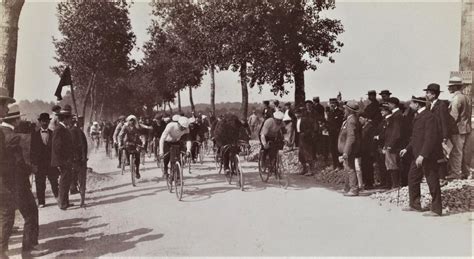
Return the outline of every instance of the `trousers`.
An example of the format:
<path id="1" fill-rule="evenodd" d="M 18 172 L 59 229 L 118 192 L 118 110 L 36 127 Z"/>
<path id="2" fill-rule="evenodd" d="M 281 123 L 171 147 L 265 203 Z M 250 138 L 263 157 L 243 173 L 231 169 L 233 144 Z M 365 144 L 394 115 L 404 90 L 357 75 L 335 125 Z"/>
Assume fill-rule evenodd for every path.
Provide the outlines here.
<path id="1" fill-rule="evenodd" d="M 430 193 L 432 197 L 431 207 L 431 211 L 441 215 L 442 211 L 442 207 L 441 192 L 440 187 L 439 178 L 436 161 L 425 160 L 421 167 L 417 168 L 414 159 L 411 164 L 410 171 L 408 177 L 409 201 L 410 207 L 421 210 L 421 191 L 420 186 L 423 176 L 427 177 L 426 178 Z"/>
<path id="2" fill-rule="evenodd" d="M 64 166 L 62 166 L 58 169 L 60 173 L 59 187 L 58 200 L 58 206 L 62 209 L 66 209 L 69 205 L 69 193 L 71 182 L 73 177 L 72 170 L 72 166 L 68 165 Z"/>
<path id="3" fill-rule="evenodd" d="M 467 175 L 469 174 L 469 166 L 472 155 L 470 151 L 469 142 L 470 134 L 456 134 L 452 135 L 450 139 L 453 145 L 452 151 L 451 151 L 449 159 L 449 163 L 448 168 L 449 174 L 453 174 L 458 176 Z"/>
<path id="4" fill-rule="evenodd" d="M 35 176 L 36 193 L 39 205 L 40 204 L 45 204 L 45 203 L 46 178 L 47 180 L 48 178 L 54 197 L 56 197 L 57 199 L 59 190 L 58 183 L 59 174 L 56 168 L 46 167 L 48 168 L 38 168 L 38 172 Z"/>

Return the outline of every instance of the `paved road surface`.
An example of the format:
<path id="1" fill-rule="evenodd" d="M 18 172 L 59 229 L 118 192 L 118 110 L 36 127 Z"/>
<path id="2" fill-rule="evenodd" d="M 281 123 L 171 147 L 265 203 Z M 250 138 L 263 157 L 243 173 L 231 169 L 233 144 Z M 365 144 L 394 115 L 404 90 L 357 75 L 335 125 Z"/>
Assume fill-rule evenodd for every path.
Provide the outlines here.
<path id="1" fill-rule="evenodd" d="M 163 181 L 157 182 L 162 173 L 152 161 L 147 162 L 137 187 L 131 187 L 129 174 L 122 175 L 116 167 L 116 161 L 107 158 L 100 152 L 91 156 L 90 166 L 101 175 L 92 176 L 97 180 L 88 191 L 88 207 L 84 209 L 75 207 L 67 211 L 61 211 L 53 205 L 40 210 L 40 244 L 38 254 L 49 257 L 58 256 L 68 257 L 131 256 L 377 256 L 470 256 L 472 252 L 472 215 L 468 213 L 439 218 L 427 218 L 418 213 L 409 213 L 388 205 L 380 206 L 378 202 L 366 197 L 348 198 L 333 190 L 318 186 L 314 181 L 302 176 L 293 176 L 291 187 L 286 190 L 280 188 L 275 182 L 268 184 L 261 183 L 254 164 L 245 164 L 247 187 L 244 192 L 226 183 L 223 175 L 218 175 L 209 159 L 204 165 L 196 165 L 191 176 L 186 173 L 184 201 L 178 202 L 175 195 L 169 193 Z M 18 255 L 21 241 L 20 233 L 16 233 L 12 241 L 13 254 Z M 73 201 L 77 206 L 79 196 L 73 195 Z M 51 196 L 47 202 L 53 203 Z"/>

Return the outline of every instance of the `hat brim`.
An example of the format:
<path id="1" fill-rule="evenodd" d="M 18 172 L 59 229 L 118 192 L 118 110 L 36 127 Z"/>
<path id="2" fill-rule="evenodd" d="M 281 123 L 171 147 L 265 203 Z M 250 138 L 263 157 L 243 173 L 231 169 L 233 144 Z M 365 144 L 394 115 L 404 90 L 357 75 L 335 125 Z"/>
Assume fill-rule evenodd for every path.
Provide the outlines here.
<path id="1" fill-rule="evenodd" d="M 354 108 L 349 106 L 346 104 L 344 104 L 343 107 L 355 112 L 360 112 L 360 108 L 358 109 L 354 109 Z"/>
<path id="2" fill-rule="evenodd" d="M 10 97 L 4 96 L 0 96 L 0 100 L 6 100 L 7 104 L 15 103 L 16 101 L 15 99 Z"/>
<path id="3" fill-rule="evenodd" d="M 0 119 L 4 120 L 8 120 L 20 118 L 24 116 L 26 116 L 26 114 L 17 114 L 19 115 L 7 116 Z"/>

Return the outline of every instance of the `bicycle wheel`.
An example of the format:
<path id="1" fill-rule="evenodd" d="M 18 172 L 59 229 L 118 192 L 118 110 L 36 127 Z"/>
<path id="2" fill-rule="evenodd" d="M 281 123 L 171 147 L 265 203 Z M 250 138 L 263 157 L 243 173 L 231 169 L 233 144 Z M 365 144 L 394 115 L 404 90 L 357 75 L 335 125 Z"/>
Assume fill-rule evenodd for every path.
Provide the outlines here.
<path id="1" fill-rule="evenodd" d="M 269 170 L 263 162 L 263 155 L 264 153 L 262 149 L 259 153 L 258 166 L 259 173 L 260 177 L 263 182 L 267 182 L 270 176 L 270 172 Z"/>
<path id="2" fill-rule="evenodd" d="M 281 187 L 285 189 L 289 186 L 289 174 L 287 170 L 283 170 L 283 168 L 282 159 L 280 154 L 278 154 L 276 159 L 275 172 L 276 175 L 278 179 L 280 186 Z"/>
<path id="3" fill-rule="evenodd" d="M 130 169 L 131 174 L 132 186 L 136 187 L 136 173 L 135 156 L 132 154 L 130 154 L 130 165 L 131 171 Z"/>
<path id="4" fill-rule="evenodd" d="M 244 180 L 243 173 L 241 165 L 239 156 L 237 155 L 235 155 L 234 160 L 235 161 L 234 164 L 236 175 L 238 178 L 237 186 L 239 187 L 242 192 L 244 189 Z"/>
<path id="5" fill-rule="evenodd" d="M 183 193 L 184 182 L 183 179 L 183 171 L 181 166 L 179 162 L 176 162 L 175 166 L 176 170 L 175 168 L 174 178 L 176 195 L 178 200 L 181 201 Z"/>
<path id="6" fill-rule="evenodd" d="M 225 175 L 226 179 L 230 185 L 232 182 L 232 177 L 235 172 L 236 174 L 236 166 L 235 161 L 236 160 L 232 159 L 228 162 L 230 162 L 230 172 L 225 172 Z"/>
<path id="7" fill-rule="evenodd" d="M 199 160 L 202 165 L 204 161 L 204 154 L 205 150 L 204 149 L 204 145 L 202 144 L 200 145 L 199 154 Z"/>
<path id="8" fill-rule="evenodd" d="M 171 174 L 166 175 L 165 179 L 167 186 L 167 187 L 170 193 L 172 193 L 173 187 L 174 173 L 175 175 L 174 171 L 174 169 L 175 171 L 174 166 L 173 166 L 170 168 Z"/>

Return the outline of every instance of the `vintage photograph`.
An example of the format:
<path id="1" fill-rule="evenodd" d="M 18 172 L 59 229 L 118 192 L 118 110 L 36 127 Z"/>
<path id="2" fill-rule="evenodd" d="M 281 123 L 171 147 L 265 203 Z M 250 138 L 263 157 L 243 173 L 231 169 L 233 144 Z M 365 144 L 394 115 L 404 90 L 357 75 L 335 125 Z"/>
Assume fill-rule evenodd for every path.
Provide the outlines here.
<path id="1" fill-rule="evenodd" d="M 474 64 L 474 0 L 32 0 L 0 0 L 0 258 L 58 258 L 268 257 L 413 258 L 418 257 L 473 258 L 474 188 L 473 78 Z"/>

